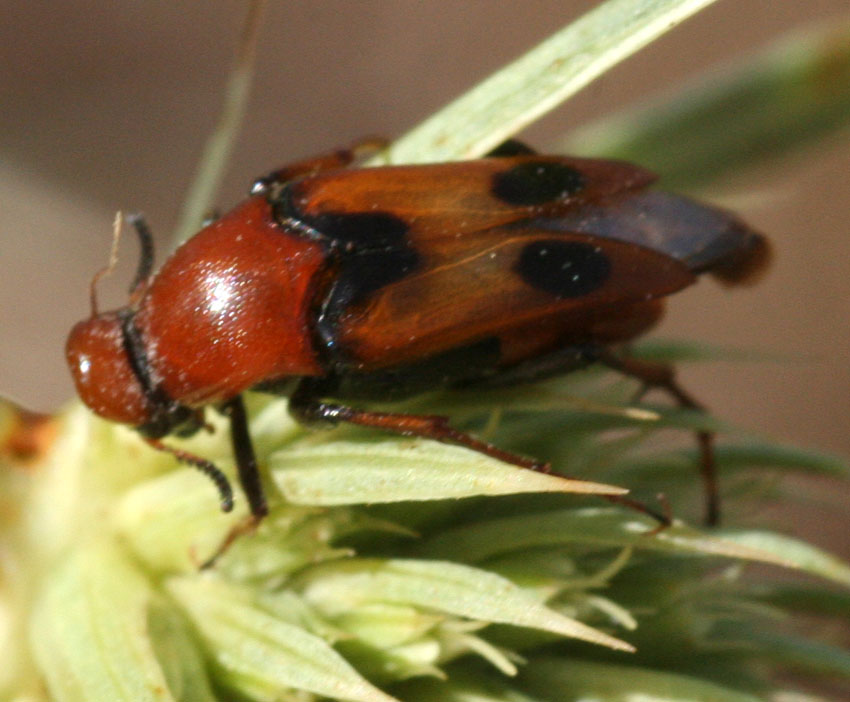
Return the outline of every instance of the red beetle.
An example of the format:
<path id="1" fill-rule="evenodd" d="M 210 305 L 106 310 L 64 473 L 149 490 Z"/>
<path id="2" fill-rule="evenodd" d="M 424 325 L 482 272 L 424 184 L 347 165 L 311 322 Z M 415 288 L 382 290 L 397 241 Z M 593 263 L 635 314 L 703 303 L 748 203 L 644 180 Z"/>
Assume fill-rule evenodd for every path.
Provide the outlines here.
<path id="1" fill-rule="evenodd" d="M 133 220 L 144 247 L 130 305 L 78 322 L 68 338 L 66 354 L 81 399 L 102 418 L 135 426 L 150 444 L 202 469 L 217 483 L 224 511 L 233 507 L 228 479 L 209 461 L 167 447 L 158 440 L 169 433 L 189 434 L 203 426 L 202 408 L 211 404 L 229 416 L 239 478 L 256 521 L 268 513 L 240 394 L 252 388 L 288 395 L 291 414 L 302 423 L 346 422 L 463 445 L 521 467 L 546 470 L 546 464 L 507 452 L 450 427 L 445 417 L 376 412 L 351 407 L 347 402 L 396 399 L 439 387 L 506 384 L 542 378 L 600 361 L 670 391 L 683 406 L 698 407 L 665 369 L 612 354 L 610 347 L 638 336 L 660 319 L 664 297 L 694 282 L 698 273 L 709 272 L 731 283 L 745 280 L 766 259 L 766 241 L 730 214 L 669 193 L 648 190 L 653 174 L 622 162 L 538 155 L 517 142 L 508 142 L 484 159 L 457 163 L 350 169 L 354 151 L 342 151 L 289 166 L 255 182 L 251 196 L 179 247 L 156 275 L 151 275 L 153 253 L 147 228 L 139 217 Z M 709 433 L 700 433 L 711 521 L 718 511 Z"/>

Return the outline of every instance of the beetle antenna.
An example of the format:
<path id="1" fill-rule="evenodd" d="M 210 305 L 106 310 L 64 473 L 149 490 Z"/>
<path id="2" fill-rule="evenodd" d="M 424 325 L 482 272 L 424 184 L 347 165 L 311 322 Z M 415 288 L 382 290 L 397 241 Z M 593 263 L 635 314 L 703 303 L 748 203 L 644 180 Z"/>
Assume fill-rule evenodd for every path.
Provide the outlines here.
<path id="1" fill-rule="evenodd" d="M 119 210 L 116 214 L 113 223 L 113 236 L 111 249 L 107 265 L 95 273 L 90 282 L 90 305 L 92 318 L 98 315 L 97 293 L 96 288 L 98 282 L 104 277 L 112 273 L 117 263 L 118 257 L 118 247 L 120 239 L 123 217 L 123 213 Z"/>
<path id="2" fill-rule="evenodd" d="M 144 441 L 153 448 L 159 451 L 171 454 L 181 463 L 195 467 L 211 479 L 217 489 L 219 494 L 221 510 L 226 513 L 232 511 L 234 503 L 233 498 L 233 492 L 229 481 L 225 474 L 211 462 L 188 452 L 172 447 L 157 439 L 145 437 Z"/>
<path id="3" fill-rule="evenodd" d="M 132 304 L 140 298 L 147 288 L 153 267 L 155 254 L 152 233 L 142 213 L 134 213 L 127 216 L 127 220 L 134 228 L 138 236 L 140 247 L 140 258 L 135 276 L 129 290 Z"/>

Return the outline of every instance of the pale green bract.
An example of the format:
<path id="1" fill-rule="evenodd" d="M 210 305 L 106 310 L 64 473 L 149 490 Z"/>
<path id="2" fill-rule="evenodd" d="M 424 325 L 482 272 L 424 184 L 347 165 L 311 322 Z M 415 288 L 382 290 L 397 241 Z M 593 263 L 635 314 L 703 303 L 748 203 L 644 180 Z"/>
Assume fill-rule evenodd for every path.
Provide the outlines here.
<path id="1" fill-rule="evenodd" d="M 423 398 L 411 408 L 451 415 L 456 425 L 490 436 L 504 447 L 553 458 L 554 467 L 583 481 L 521 470 L 457 447 L 348 429 L 310 434 L 287 417 L 285 401 L 248 396 L 252 433 L 273 510 L 255 534 L 241 536 L 209 572 L 198 569 L 246 513 L 241 493 L 234 514 L 222 515 L 214 489 L 202 476 L 149 449 L 132 431 L 95 419 L 78 405 L 58 417 L 53 447 L 26 471 L 6 458 L 0 468 L 0 696 L 16 702 L 189 701 L 226 700 L 304 702 L 327 699 L 373 702 L 548 702 L 758 702 L 814 698 L 774 674 L 849 684 L 850 656 L 837 642 L 809 639 L 795 629 L 788 612 L 845 624 L 850 604 L 850 568 L 837 557 L 793 538 L 752 525 L 765 472 L 829 474 L 846 489 L 846 462 L 740 435 L 717 452 L 729 523 L 753 526 L 712 532 L 679 521 L 663 531 L 645 514 L 601 502 L 600 494 L 618 494 L 626 483 L 644 500 L 663 489 L 677 516 L 698 514 L 701 493 L 692 449 L 666 449 L 658 434 L 702 428 L 729 432 L 727 424 L 703 414 L 630 404 L 635 384 L 590 370 L 538 386 Z M 393 162 L 423 162 L 481 155 L 708 1 L 613 0 L 602 4 L 399 140 L 383 158 Z M 201 169 L 213 183 L 248 90 L 244 62 L 233 75 L 226 133 L 218 135 Z M 225 423 L 210 411 L 214 431 L 175 443 L 234 473 Z M 799 584 L 751 577 L 746 564 L 755 562 L 814 577 Z M 702 358 L 705 350 L 674 346 L 662 350 L 665 360 Z M 0 403 L 0 439 L 13 429 L 15 409 Z M 210 202 L 192 202 L 191 212 L 209 211 Z M 806 125 L 792 137 L 805 141 Z"/>

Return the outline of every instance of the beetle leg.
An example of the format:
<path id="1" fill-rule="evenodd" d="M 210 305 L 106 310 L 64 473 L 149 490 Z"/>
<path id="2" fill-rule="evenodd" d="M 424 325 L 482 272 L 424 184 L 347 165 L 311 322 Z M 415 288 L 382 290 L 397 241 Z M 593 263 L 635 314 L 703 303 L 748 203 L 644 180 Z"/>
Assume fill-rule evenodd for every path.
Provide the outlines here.
<path id="1" fill-rule="evenodd" d="M 257 463 L 247 423 L 247 416 L 241 395 L 237 395 L 222 405 L 222 411 L 230 418 L 232 444 L 237 466 L 239 481 L 248 500 L 251 514 L 257 522 L 269 513 Z"/>
<path id="2" fill-rule="evenodd" d="M 494 445 L 452 427 L 445 416 L 435 415 L 420 415 L 362 410 L 345 405 L 326 402 L 320 399 L 319 391 L 309 377 L 301 380 L 290 398 L 289 411 L 297 421 L 308 425 L 325 424 L 335 425 L 343 422 L 362 426 L 366 426 L 405 436 L 413 436 L 432 439 L 444 443 L 460 445 L 509 464 L 548 474 L 550 468 L 549 464 L 500 449 Z"/>
<path id="3" fill-rule="evenodd" d="M 365 155 L 381 150 L 387 146 L 388 140 L 376 137 L 368 137 L 357 141 L 348 148 L 343 148 L 294 162 L 272 172 L 254 181 L 250 190 L 250 195 L 265 194 L 276 185 L 280 185 L 299 177 L 312 175 L 329 170 L 345 168 L 355 160 Z"/>
<path id="4" fill-rule="evenodd" d="M 253 447 L 248 428 L 246 411 L 241 395 L 237 395 L 219 408 L 230 419 L 232 444 L 240 483 L 249 503 L 250 513 L 233 526 L 213 553 L 198 566 L 203 570 L 211 568 L 239 537 L 254 531 L 261 521 L 268 513 L 268 508 Z"/>
<path id="5" fill-rule="evenodd" d="M 343 422 L 380 429 L 397 434 L 427 438 L 444 443 L 460 445 L 509 464 L 543 473 L 550 473 L 551 464 L 506 451 L 450 426 L 446 417 L 438 415 L 427 415 L 366 411 L 339 404 L 325 402 L 320 399 L 321 386 L 308 378 L 304 378 L 299 383 L 289 400 L 289 411 L 297 421 L 308 425 L 321 423 L 335 425 Z M 668 515 L 658 513 L 639 501 L 621 495 L 599 495 L 610 502 L 626 506 L 659 521 L 659 530 L 667 527 L 673 522 Z M 571 477 L 558 473 L 565 478 Z"/>
<path id="6" fill-rule="evenodd" d="M 684 390 L 676 381 L 674 368 L 668 364 L 646 361 L 626 356 L 621 356 L 602 349 L 598 357 L 599 362 L 626 375 L 641 381 L 647 389 L 657 388 L 667 392 L 677 403 L 680 407 L 705 412 L 705 407 Z M 704 487 L 705 496 L 706 524 L 710 526 L 718 525 L 720 518 L 720 502 L 714 448 L 714 432 L 699 430 L 695 432 L 700 454 L 700 471 Z"/>

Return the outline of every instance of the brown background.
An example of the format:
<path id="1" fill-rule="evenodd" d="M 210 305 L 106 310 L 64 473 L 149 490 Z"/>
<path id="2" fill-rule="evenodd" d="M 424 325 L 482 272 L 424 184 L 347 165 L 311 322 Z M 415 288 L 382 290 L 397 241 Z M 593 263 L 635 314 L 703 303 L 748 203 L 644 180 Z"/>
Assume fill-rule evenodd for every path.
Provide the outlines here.
<path id="1" fill-rule="evenodd" d="M 222 84 L 245 6 L 235 0 L 117 3 L 71 0 L 57 3 L 7 3 L 0 29 L 0 261 L 0 391 L 35 409 L 51 409 L 72 395 L 61 352 L 69 325 L 87 313 L 87 280 L 106 259 L 114 210 L 143 208 L 164 242 L 220 102 Z M 313 0 L 301 3 L 270 3 L 260 48 L 259 70 L 246 124 L 219 200 L 225 208 L 242 196 L 252 177 L 284 162 L 371 134 L 397 135 L 594 4 L 575 0 L 430 0 Z M 676 297 L 660 335 L 784 352 L 798 360 L 778 363 L 695 366 L 684 370 L 685 383 L 723 416 L 755 431 L 850 456 L 848 324 L 850 309 L 850 140 L 847 133 L 794 158 L 740 176 L 715 193 L 773 239 L 777 258 L 771 274 L 755 289 L 729 294 L 706 282 Z M 531 130 L 526 138 L 541 147 L 574 127 L 754 51 L 790 31 L 820 20 L 847 16 L 847 0 L 728 0 L 719 2 L 605 76 Z M 123 247 L 125 268 L 111 289 L 110 304 L 119 304 L 136 252 L 134 242 Z"/>

